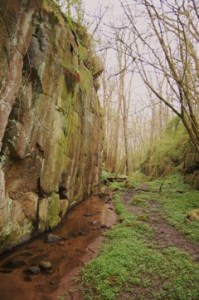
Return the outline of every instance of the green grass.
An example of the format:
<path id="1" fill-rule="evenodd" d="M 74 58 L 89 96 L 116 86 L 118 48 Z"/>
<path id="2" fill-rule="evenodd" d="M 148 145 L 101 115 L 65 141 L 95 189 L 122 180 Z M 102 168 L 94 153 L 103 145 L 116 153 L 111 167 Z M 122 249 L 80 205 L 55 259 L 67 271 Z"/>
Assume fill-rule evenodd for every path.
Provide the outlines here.
<path id="1" fill-rule="evenodd" d="M 109 188 L 114 191 L 124 191 L 125 189 L 125 182 L 112 182 L 110 183 L 109 184 Z"/>
<path id="2" fill-rule="evenodd" d="M 150 200 L 150 198 L 146 196 L 148 196 L 148 194 L 144 193 L 146 194 L 141 195 L 143 196 L 135 195 L 133 198 L 130 204 L 133 205 L 139 206 L 142 207 L 148 207 L 149 205 L 148 200 Z"/>
<path id="3" fill-rule="evenodd" d="M 162 133 L 159 139 L 157 139 L 154 146 L 149 148 L 148 154 L 146 156 L 145 161 L 141 165 L 142 169 L 144 173 L 149 174 L 154 178 L 156 178 L 164 174 L 168 174 L 173 171 L 177 169 L 182 170 L 182 167 L 189 144 L 189 138 L 187 133 L 182 123 L 178 117 L 173 117 L 175 118 L 171 119 L 166 129 Z"/>
<path id="4" fill-rule="evenodd" d="M 111 173 L 104 169 L 102 169 L 101 176 L 100 175 L 100 180 L 102 183 L 106 181 L 109 176 L 110 178 L 111 174 Z"/>
<path id="5" fill-rule="evenodd" d="M 189 224 L 185 224 L 185 220 L 187 213 L 191 210 L 195 208 L 199 208 L 199 191 L 191 190 L 189 185 L 183 183 L 183 177 L 178 174 L 174 174 L 164 178 L 160 178 L 156 180 L 147 183 L 150 187 L 151 192 L 146 193 L 141 191 L 136 197 L 143 200 L 147 203 L 147 200 L 152 200 L 161 202 L 163 212 L 163 216 L 167 219 L 169 223 L 182 233 L 186 235 L 188 239 L 193 242 L 199 243 L 199 222 L 194 221 Z M 139 201 L 137 201 L 135 205 L 139 205 Z M 141 200 L 140 199 L 140 203 L 142 204 Z M 160 191 L 160 186 L 162 190 Z"/>
<path id="6" fill-rule="evenodd" d="M 111 300 L 120 299 L 120 296 L 123 292 L 128 295 L 126 299 L 147 300 L 147 296 L 155 300 L 161 299 L 174 300 L 199 300 L 199 265 L 192 262 L 191 258 L 184 252 L 174 247 L 170 247 L 160 251 L 156 249 L 152 242 L 154 233 L 152 228 L 145 222 L 147 220 L 141 220 L 127 211 L 120 201 L 121 194 L 116 194 L 114 199 L 116 211 L 119 216 L 121 223 L 115 226 L 112 231 L 109 231 L 106 236 L 106 240 L 97 258 L 87 265 L 83 271 L 82 276 L 82 287 L 86 299 L 91 300 Z M 168 179 L 164 184 L 163 191 L 164 198 L 167 202 L 164 207 L 169 219 L 177 222 L 179 213 L 184 217 L 184 213 L 181 212 L 182 208 L 185 210 L 191 206 L 195 205 L 197 192 L 193 192 L 192 204 L 188 204 L 187 193 L 192 193 L 187 186 L 182 186 L 182 182 L 177 182 L 176 177 Z M 155 183 L 151 182 L 150 187 L 157 191 L 162 182 L 161 180 Z M 176 188 L 185 189 L 185 194 L 175 193 Z M 139 296 L 133 297 L 135 289 L 139 289 Z M 169 198 L 169 189 L 176 195 Z M 154 196 L 155 192 L 151 192 L 149 196 Z M 163 201 L 156 195 L 157 201 Z M 141 192 L 140 196 L 146 194 Z"/>
<path id="7" fill-rule="evenodd" d="M 133 183 L 135 184 L 139 184 L 144 183 L 149 180 L 149 177 L 145 175 L 141 172 L 139 171 L 137 171 L 133 173 L 131 177 L 130 176 L 128 180 Z"/>

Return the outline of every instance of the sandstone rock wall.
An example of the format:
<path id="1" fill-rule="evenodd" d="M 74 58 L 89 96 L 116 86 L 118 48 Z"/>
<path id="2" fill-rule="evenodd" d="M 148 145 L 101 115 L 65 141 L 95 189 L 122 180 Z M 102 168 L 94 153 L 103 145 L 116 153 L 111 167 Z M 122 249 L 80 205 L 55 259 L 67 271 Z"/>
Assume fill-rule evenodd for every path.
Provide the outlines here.
<path id="1" fill-rule="evenodd" d="M 101 159 L 102 131 L 102 121 L 100 107 L 96 92 L 98 87 L 97 78 L 102 71 L 102 67 L 92 52 L 89 37 L 83 28 L 65 17 L 56 6 L 53 1 L 0 0 L 0 19 L 1 23 L 0 44 L 0 140 L 1 144 L 0 179 L 0 252 L 30 238 L 33 234 L 47 230 L 56 226 L 69 208 L 89 195 L 98 183 Z"/>

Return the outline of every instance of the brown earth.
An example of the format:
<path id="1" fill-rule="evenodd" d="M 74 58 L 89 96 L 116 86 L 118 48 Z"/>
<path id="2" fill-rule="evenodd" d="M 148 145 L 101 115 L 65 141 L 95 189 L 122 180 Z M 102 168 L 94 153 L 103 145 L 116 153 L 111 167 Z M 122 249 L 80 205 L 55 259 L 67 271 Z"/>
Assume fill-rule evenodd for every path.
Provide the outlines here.
<path id="1" fill-rule="evenodd" d="M 103 239 L 104 231 L 110 228 L 115 223 L 116 217 L 111 202 L 107 202 L 105 198 L 93 196 L 72 209 L 66 217 L 61 226 L 50 233 L 52 233 L 60 237 L 62 240 L 55 243 L 47 243 L 46 238 L 47 234 L 28 243 L 21 246 L 8 254 L 4 255 L 0 258 L 0 300 L 52 300 L 59 299 L 60 296 L 64 296 L 64 299 L 71 299 L 76 300 L 81 299 L 77 284 L 74 278 L 80 271 L 82 266 L 88 261 L 97 255 L 97 251 Z M 27 272 L 27 268 L 34 265 L 38 265 L 40 261 L 48 261 L 52 263 L 52 269 L 48 272 L 42 272 L 36 275 L 32 275 Z"/>

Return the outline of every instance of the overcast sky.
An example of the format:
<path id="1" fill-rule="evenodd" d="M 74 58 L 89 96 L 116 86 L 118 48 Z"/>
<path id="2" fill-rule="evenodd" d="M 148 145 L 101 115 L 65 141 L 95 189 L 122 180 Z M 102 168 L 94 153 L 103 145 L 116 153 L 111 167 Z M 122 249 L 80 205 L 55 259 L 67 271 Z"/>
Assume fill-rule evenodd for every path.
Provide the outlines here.
<path id="1" fill-rule="evenodd" d="M 119 21 L 122 16 L 123 12 L 122 8 L 120 4 L 120 0 L 82 0 L 86 14 L 94 16 L 99 16 L 100 14 L 100 8 L 103 12 L 107 6 L 109 9 L 107 10 L 105 15 L 103 19 L 103 23 L 101 26 L 101 32 L 99 29 L 98 34 L 101 34 L 103 40 L 104 38 L 103 33 L 109 30 L 104 24 L 109 24 L 110 22 L 119 23 Z M 146 90 L 142 81 L 141 80 L 139 75 L 135 74 L 134 75 L 134 76 L 132 88 L 132 103 L 134 103 L 134 109 L 132 110 L 141 110 L 146 104 L 145 100 L 146 98 Z M 109 55 L 109 59 L 108 64 L 105 68 L 116 67 L 116 60 L 114 57 L 113 53 L 111 51 L 111 55 Z M 90 26 L 89 30 L 92 32 L 94 26 Z M 93 19 L 91 16 L 90 20 L 88 16 L 87 15 L 86 18 L 91 21 Z"/>
<path id="2" fill-rule="evenodd" d="M 82 0 L 83 3 L 86 10 L 86 11 L 90 11 L 92 12 L 98 9 L 100 6 L 101 5 L 105 7 L 108 6 L 113 7 L 115 8 L 114 12 L 116 13 L 117 10 L 120 10 L 120 7 L 119 0 Z"/>

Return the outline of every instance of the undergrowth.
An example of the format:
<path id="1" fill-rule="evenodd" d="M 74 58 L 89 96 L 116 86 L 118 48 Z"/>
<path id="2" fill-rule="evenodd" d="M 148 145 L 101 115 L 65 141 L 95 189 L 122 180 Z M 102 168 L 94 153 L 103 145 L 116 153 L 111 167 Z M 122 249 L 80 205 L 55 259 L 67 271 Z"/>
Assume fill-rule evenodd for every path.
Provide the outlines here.
<path id="1" fill-rule="evenodd" d="M 195 190 L 192 190 L 188 184 L 183 183 L 183 177 L 177 174 L 173 174 L 165 178 L 160 178 L 148 183 L 150 187 L 152 192 L 147 195 L 149 199 L 154 199 L 158 201 L 162 204 L 163 214 L 168 221 L 173 226 L 179 231 L 187 235 L 187 236 L 191 241 L 199 243 L 199 222 L 194 221 L 189 224 L 184 223 L 188 212 L 195 208 L 199 208 L 199 191 Z M 146 195 L 142 193 L 138 196 L 143 197 Z M 154 191 L 158 191 L 155 194 Z M 161 187 L 161 193 L 160 190 L 160 185 Z"/>
<path id="2" fill-rule="evenodd" d="M 155 143 L 153 147 L 150 146 L 148 153 L 145 160 L 141 165 L 142 167 L 142 171 L 146 174 L 150 174 L 154 179 L 164 174 L 168 174 L 174 170 L 179 169 L 181 171 L 184 160 L 185 154 L 186 154 L 189 141 L 188 135 L 182 123 L 178 117 L 174 117 L 176 118 L 171 119 L 167 127 L 160 137 Z"/>
<path id="3" fill-rule="evenodd" d="M 121 202 L 121 191 L 114 195 L 115 209 L 119 217 L 120 223 L 107 233 L 105 242 L 97 258 L 87 265 L 82 273 L 82 289 L 87 300 L 107 300 L 124 299 L 147 300 L 152 299 L 156 300 L 160 299 L 175 300 L 199 300 L 199 265 L 194 263 L 189 255 L 182 251 L 174 247 L 168 247 L 163 250 L 158 250 L 153 243 L 153 229 L 143 220 L 129 212 L 127 210 Z M 184 222 L 184 217 L 187 209 L 197 206 L 198 192 L 192 191 L 175 176 L 171 176 L 170 178 L 158 180 L 155 182 L 149 182 L 151 192 L 147 193 L 145 192 L 139 193 L 140 200 L 144 196 L 143 202 L 152 199 L 164 203 L 163 208 L 169 221 L 176 227 L 176 223 L 181 231 L 189 233 L 190 238 L 196 240 L 196 235 L 198 235 L 199 229 L 198 224 L 192 224 L 187 228 Z M 193 233 L 196 228 L 198 233 Z M 162 186 L 161 194 L 159 189 Z"/>

